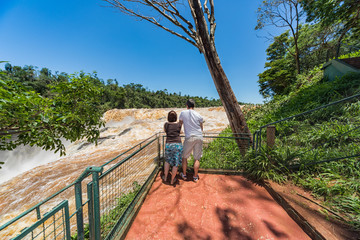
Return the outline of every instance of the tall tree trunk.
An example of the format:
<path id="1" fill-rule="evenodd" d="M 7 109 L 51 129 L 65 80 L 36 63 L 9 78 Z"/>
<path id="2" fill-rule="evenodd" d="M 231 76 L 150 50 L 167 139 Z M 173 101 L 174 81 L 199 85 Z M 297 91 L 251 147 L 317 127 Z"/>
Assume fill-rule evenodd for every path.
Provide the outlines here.
<path id="1" fill-rule="evenodd" d="M 342 32 L 337 41 L 336 48 L 336 52 L 335 57 L 337 60 L 340 54 L 340 52 L 341 42 L 343 38 L 346 34 L 351 28 L 351 25 L 350 25 Z"/>
<path id="2" fill-rule="evenodd" d="M 224 107 L 233 133 L 244 133 L 249 134 L 251 140 L 251 133 L 248 127 L 243 113 L 228 80 L 228 79 L 222 67 L 216 50 L 214 41 L 210 39 L 210 37 L 207 28 L 207 23 L 200 4 L 199 0 L 190 0 L 191 5 L 189 6 L 193 8 L 193 15 L 195 15 L 196 26 L 198 27 L 199 39 L 202 43 L 201 46 L 203 47 L 202 52 L 203 53 L 209 70 L 211 74 L 217 90 L 221 100 Z M 248 141 L 241 140 L 237 140 L 237 143 L 241 152 L 244 153 L 246 150 L 244 144 L 248 145 Z"/>
<path id="3" fill-rule="evenodd" d="M 301 73 L 300 64 L 299 51 L 297 45 L 296 47 L 295 58 L 296 68 L 297 74 L 300 74 Z"/>

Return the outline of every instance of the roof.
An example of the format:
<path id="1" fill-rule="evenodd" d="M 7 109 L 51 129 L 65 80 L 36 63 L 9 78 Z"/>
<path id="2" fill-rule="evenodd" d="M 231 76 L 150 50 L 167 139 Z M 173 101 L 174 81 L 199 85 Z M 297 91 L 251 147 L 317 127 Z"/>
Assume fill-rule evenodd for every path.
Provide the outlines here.
<path id="1" fill-rule="evenodd" d="M 360 57 L 353 57 L 355 58 L 351 58 L 341 59 L 341 61 L 342 61 L 357 69 L 360 69 Z"/>
<path id="2" fill-rule="evenodd" d="M 343 64 L 356 70 L 360 70 L 360 57 L 354 57 L 352 58 L 338 59 L 334 59 L 328 62 L 323 65 L 322 70 L 323 70 L 334 63 L 335 62 Z"/>

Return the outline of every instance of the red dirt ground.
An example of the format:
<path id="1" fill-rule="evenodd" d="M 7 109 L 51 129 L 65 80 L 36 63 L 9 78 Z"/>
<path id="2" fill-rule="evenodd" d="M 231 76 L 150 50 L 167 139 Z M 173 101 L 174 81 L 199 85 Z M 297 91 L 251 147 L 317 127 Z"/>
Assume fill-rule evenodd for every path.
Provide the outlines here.
<path id="1" fill-rule="evenodd" d="M 125 239 L 224 239 L 244 239 L 248 240 L 257 239 L 311 239 L 302 230 L 273 199 L 265 189 L 250 182 L 241 176 L 235 176 L 200 174 L 200 179 L 198 183 L 180 180 L 178 185 L 174 187 L 163 183 L 158 175 Z"/>

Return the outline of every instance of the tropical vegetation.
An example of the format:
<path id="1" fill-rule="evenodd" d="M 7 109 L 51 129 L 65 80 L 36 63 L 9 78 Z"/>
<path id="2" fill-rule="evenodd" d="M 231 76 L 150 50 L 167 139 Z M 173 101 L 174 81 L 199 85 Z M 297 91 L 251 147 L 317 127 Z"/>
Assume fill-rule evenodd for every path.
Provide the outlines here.
<path id="1" fill-rule="evenodd" d="M 262 129 L 261 136 L 261 147 L 258 143 L 243 156 L 236 147 L 235 141 L 224 138 L 215 140 L 208 145 L 204 152 L 201 165 L 206 168 L 230 169 L 244 172 L 248 178 L 258 182 L 270 180 L 280 183 L 291 182 L 308 190 L 326 206 L 339 215 L 341 219 L 356 229 L 360 229 L 360 163 L 360 74 L 350 73 L 330 83 L 323 78 L 323 72 L 318 66 L 311 71 L 297 76 L 295 84 L 300 87 L 293 86 L 288 95 L 282 95 L 274 96 L 272 100 L 261 106 L 246 106 L 244 110 L 251 131 L 256 133 L 261 127 L 273 122 L 276 128 L 275 143 L 274 147 L 268 147 L 266 143 L 266 128 Z M 297 116 L 280 122 L 275 122 L 291 116 Z M 223 136 L 228 136 L 229 129 L 224 131 Z M 347 98 L 349 100 L 340 101 Z"/>
<path id="2" fill-rule="evenodd" d="M 0 70 L 0 150 L 11 150 L 20 145 L 38 146 L 48 150 L 60 151 L 61 155 L 65 153 L 65 149 L 61 139 L 72 141 L 85 138 L 90 142 L 96 142 L 99 136 L 99 128 L 104 124 L 101 118 L 105 111 L 116 108 L 159 108 L 184 107 L 187 99 L 192 98 L 196 101 L 197 107 L 221 106 L 221 101 L 217 99 L 211 99 L 174 93 L 170 93 L 166 90 L 151 91 L 140 84 L 131 83 L 120 86 L 116 79 L 108 79 L 106 82 L 98 77 L 96 73 L 88 74 L 81 72 L 77 74 L 53 73 L 45 67 L 39 70 L 32 66 L 13 66 L 7 62 L 4 70 Z"/>
<path id="3" fill-rule="evenodd" d="M 326 207 L 337 215 L 330 214 L 354 229 L 360 230 L 360 131 L 360 73 L 349 73 L 333 81 L 324 78 L 322 66 L 331 59 L 340 58 L 360 57 L 359 30 L 360 26 L 359 1 L 303 0 L 264 0 L 259 9 L 257 31 L 270 26 L 288 28 L 277 36 L 271 36 L 272 42 L 266 51 L 267 59 L 264 72 L 259 74 L 259 91 L 268 101 L 262 105 L 248 105 L 243 109 L 250 131 L 255 134 L 254 147 L 243 156 L 236 147 L 235 141 L 224 138 L 215 139 L 205 147 L 201 165 L 206 168 L 229 169 L 244 172 L 248 178 L 257 182 L 272 181 L 279 183 L 291 182 L 307 190 Z M 269 147 L 266 143 L 266 126 L 271 123 L 276 127 L 275 146 Z M 221 134 L 228 136 L 229 128 Z"/>

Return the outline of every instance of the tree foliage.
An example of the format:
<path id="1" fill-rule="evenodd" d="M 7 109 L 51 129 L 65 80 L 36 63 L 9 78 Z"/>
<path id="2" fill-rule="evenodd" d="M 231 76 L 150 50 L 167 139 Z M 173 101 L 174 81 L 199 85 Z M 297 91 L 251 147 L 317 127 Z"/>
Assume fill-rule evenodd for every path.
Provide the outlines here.
<path id="1" fill-rule="evenodd" d="M 266 51 L 268 56 L 265 65 L 266 70 L 258 75 L 260 80 L 258 80 L 260 88 L 259 92 L 265 97 L 270 97 L 270 96 L 287 94 L 289 92 L 291 84 L 293 83 L 295 75 L 295 70 L 294 63 L 288 53 L 286 49 L 291 47 L 291 40 L 289 37 L 289 30 L 279 36 L 274 38 L 274 42 L 268 47 Z"/>
<path id="2" fill-rule="evenodd" d="M 337 32 L 337 46 L 336 57 L 342 54 L 340 51 L 340 45 L 346 34 L 350 32 L 351 35 L 356 35 L 355 39 L 358 41 L 360 34 L 360 0 L 302 0 L 301 3 L 305 10 L 307 14 L 307 22 L 315 22 L 321 24 L 322 27 L 326 27 L 339 24 L 340 28 Z"/>
<path id="3" fill-rule="evenodd" d="M 166 90 L 151 91 L 140 84 L 131 83 L 120 86 L 116 79 L 109 79 L 105 82 L 98 77 L 96 73 L 90 74 L 81 73 L 70 75 L 66 73 L 52 73 L 48 68 L 43 68 L 38 71 L 35 66 L 13 66 L 7 62 L 4 70 L 0 70 L 0 150 L 11 150 L 20 145 L 28 145 L 41 147 L 46 150 L 54 150 L 64 154 L 65 149 L 61 139 L 72 141 L 84 138 L 91 142 L 96 142 L 99 136 L 99 128 L 104 124 L 101 119 L 104 112 L 114 108 L 159 108 L 184 107 L 186 102 L 190 98 L 194 99 L 198 107 L 221 106 L 221 101 L 217 99 L 211 99 L 174 93 L 170 93 Z"/>
<path id="4" fill-rule="evenodd" d="M 314 21 L 319 22 L 324 26 L 335 24 L 339 21 L 343 23 L 344 29 L 349 28 L 360 29 L 360 0 L 303 0 L 301 2 L 307 14 L 307 21 L 310 22 Z"/>
<path id="5" fill-rule="evenodd" d="M 46 88 L 48 97 L 43 96 L 39 93 L 35 91 L 36 87 L 42 84 L 42 78 L 40 78 L 37 85 L 35 80 L 30 78 L 31 82 L 25 81 L 23 83 L 33 83 L 32 87 L 26 85 L 13 79 L 10 75 L 3 71 L 0 75 L 0 150 L 11 150 L 20 145 L 25 145 L 38 146 L 47 150 L 51 149 L 64 154 L 64 146 L 60 139 L 63 138 L 67 140 L 74 141 L 78 139 L 85 138 L 91 142 L 96 141 L 99 135 L 99 129 L 103 124 L 100 118 L 102 114 L 99 110 L 99 106 L 102 90 L 99 86 L 95 85 L 91 76 L 85 74 L 71 75 L 67 80 L 48 85 L 39 92 Z M 32 68 L 24 68 L 30 72 Z"/>
<path id="6" fill-rule="evenodd" d="M 348 54 L 358 50 L 360 48 L 360 44 L 358 40 L 359 34 L 354 27 L 343 35 L 344 31 L 344 27 L 349 20 L 343 21 L 341 17 L 333 21 L 334 18 L 326 18 L 322 21 L 316 22 L 310 22 L 307 24 L 302 24 L 298 26 L 297 41 L 296 45 L 295 39 L 289 30 L 273 38 L 273 42 L 269 46 L 267 50 L 267 61 L 265 64 L 265 71 L 259 74 L 259 79 L 260 93 L 265 97 L 272 97 L 278 95 L 287 95 L 292 89 L 301 86 L 297 84 L 301 75 L 297 69 L 292 54 L 297 47 L 300 66 L 300 72 L 305 73 L 337 56 L 340 54 Z M 329 9 L 325 10 L 313 2 L 309 1 L 313 4 L 306 5 L 305 9 L 310 15 L 318 11 L 329 11 Z M 261 18 L 272 19 L 271 11 L 266 11 L 262 8 L 264 16 Z M 278 4 L 282 1 L 266 1 L 262 4 Z M 349 19 L 356 14 L 348 10 Z M 339 36 L 341 36 L 342 47 L 339 49 Z M 308 21 L 318 19 L 313 17 L 307 17 Z M 352 6 L 355 4 L 344 3 Z M 314 7 L 309 10 L 309 6 Z M 304 6 L 305 2 L 301 2 Z M 326 22 L 329 24 L 324 24 Z"/>
<path id="7" fill-rule="evenodd" d="M 203 107 L 222 106 L 220 99 L 211 99 L 200 97 L 187 95 L 183 95 L 180 93 L 170 93 L 165 89 L 163 90 L 151 91 L 140 84 L 136 84 L 132 83 L 120 86 L 112 81 L 109 81 L 112 83 L 104 85 L 103 108 L 104 111 L 115 108 L 121 109 L 130 108 L 157 108 L 184 107 L 187 99 L 191 98 L 195 100 L 197 107 Z"/>

